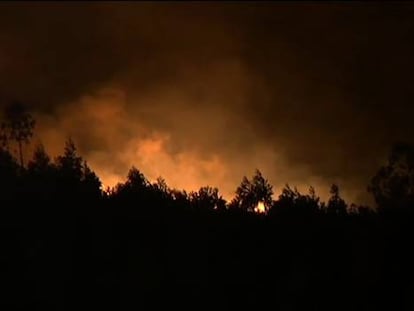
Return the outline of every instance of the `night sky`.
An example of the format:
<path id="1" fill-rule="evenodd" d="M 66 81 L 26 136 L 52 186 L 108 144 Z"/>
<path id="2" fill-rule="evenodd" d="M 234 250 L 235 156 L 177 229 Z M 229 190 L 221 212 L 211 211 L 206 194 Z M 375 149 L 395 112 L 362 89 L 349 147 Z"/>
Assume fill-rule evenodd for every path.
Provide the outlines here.
<path id="1" fill-rule="evenodd" d="M 243 175 L 251 176 L 257 167 L 274 185 L 276 196 L 286 182 L 305 191 L 312 184 L 323 198 L 332 183 L 338 183 L 346 200 L 358 203 L 370 203 L 366 185 L 385 158 L 392 144 L 397 141 L 412 141 L 413 134 L 414 4 L 406 3 L 281 3 L 234 2 L 224 3 L 27 3 L 0 3 L 0 106 L 16 99 L 28 104 L 37 120 L 35 143 L 42 142 L 51 155 L 62 153 L 65 138 L 72 137 L 84 157 L 106 185 L 111 186 L 124 179 L 130 167 L 135 164 L 150 180 L 162 175 L 170 186 L 192 190 L 204 185 L 218 186 L 225 197 L 230 199 Z"/>

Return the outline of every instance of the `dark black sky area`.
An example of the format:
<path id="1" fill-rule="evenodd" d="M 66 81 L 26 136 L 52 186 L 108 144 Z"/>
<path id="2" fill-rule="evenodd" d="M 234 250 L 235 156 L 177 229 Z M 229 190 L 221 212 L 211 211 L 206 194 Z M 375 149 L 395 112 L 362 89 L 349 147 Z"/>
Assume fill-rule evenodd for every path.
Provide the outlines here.
<path id="1" fill-rule="evenodd" d="M 277 3 L 262 2 L 124 3 L 93 3 L 12 2 L 0 4 L 0 105 L 16 98 L 28 104 L 38 118 L 37 137 L 53 153 L 61 151 L 64 138 L 70 135 L 107 185 L 124 177 L 132 163 L 153 179 L 162 174 L 174 186 L 188 188 L 211 184 L 218 187 L 229 197 L 243 175 L 251 175 L 255 167 L 261 169 L 274 185 L 276 194 L 286 182 L 305 190 L 311 183 L 322 196 L 332 182 L 338 183 L 347 199 L 359 203 L 369 202 L 366 186 L 393 143 L 400 140 L 413 141 L 414 121 L 412 76 L 414 71 L 414 5 L 410 3 L 376 2 L 330 3 L 317 2 Z"/>

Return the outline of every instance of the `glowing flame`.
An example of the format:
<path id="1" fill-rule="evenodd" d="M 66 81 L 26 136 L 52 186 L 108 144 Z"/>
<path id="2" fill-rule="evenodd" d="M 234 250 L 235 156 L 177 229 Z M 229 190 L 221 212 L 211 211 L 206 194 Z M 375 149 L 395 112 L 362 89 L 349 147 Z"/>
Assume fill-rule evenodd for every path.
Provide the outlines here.
<path id="1" fill-rule="evenodd" d="M 256 208 L 254 209 L 256 213 L 265 213 L 266 211 L 266 209 L 264 203 L 261 201 L 259 201 Z"/>

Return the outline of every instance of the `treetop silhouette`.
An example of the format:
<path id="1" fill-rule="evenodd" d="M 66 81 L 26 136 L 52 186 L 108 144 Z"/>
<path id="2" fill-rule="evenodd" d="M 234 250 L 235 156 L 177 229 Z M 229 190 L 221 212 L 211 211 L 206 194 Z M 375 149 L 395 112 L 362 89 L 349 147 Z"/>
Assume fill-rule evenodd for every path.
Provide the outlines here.
<path id="1" fill-rule="evenodd" d="M 397 143 L 392 148 L 386 164 L 380 168 L 376 174 L 372 179 L 368 187 L 368 191 L 373 194 L 378 207 L 383 208 L 405 208 L 414 205 L 414 145 L 407 143 Z"/>
<path id="2" fill-rule="evenodd" d="M 35 126 L 35 120 L 22 103 L 17 101 L 13 101 L 12 103 L 6 106 L 3 112 L 3 119 L 0 125 L 0 137 L 3 146 L 9 146 L 9 141 L 15 141 L 18 146 L 18 151 L 20 163 L 20 167 L 23 168 L 24 164 L 23 153 L 23 143 L 29 143 L 30 139 L 33 135 L 33 130 Z"/>
<path id="3" fill-rule="evenodd" d="M 267 210 L 271 208 L 273 202 L 272 198 L 273 192 L 273 188 L 270 184 L 267 179 L 264 178 L 259 170 L 257 170 L 250 181 L 245 175 L 240 184 L 237 188 L 235 198 L 232 200 L 231 205 L 234 208 L 240 208 L 243 210 L 250 212 L 254 212 L 259 202 L 262 202 Z"/>

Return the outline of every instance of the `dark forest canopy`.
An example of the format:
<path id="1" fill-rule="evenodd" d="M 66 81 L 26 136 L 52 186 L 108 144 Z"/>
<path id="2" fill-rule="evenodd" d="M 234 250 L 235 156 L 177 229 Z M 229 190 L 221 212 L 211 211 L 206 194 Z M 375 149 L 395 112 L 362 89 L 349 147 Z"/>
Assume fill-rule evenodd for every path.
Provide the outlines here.
<path id="1" fill-rule="evenodd" d="M 13 195 L 19 197 L 27 191 L 36 196 L 41 193 L 44 200 L 64 194 L 69 196 L 83 193 L 88 198 L 97 200 L 128 196 L 139 198 L 148 196 L 157 201 L 161 199 L 178 200 L 186 204 L 212 210 L 239 210 L 247 212 L 271 213 L 281 205 L 299 206 L 306 205 L 309 211 L 340 215 L 357 213 L 364 209 L 366 213 L 373 211 L 369 207 L 346 203 L 341 197 L 338 185 L 333 184 L 330 191 L 331 196 L 326 203 L 321 201 L 317 195 L 314 188 L 310 187 L 308 194 L 301 194 L 294 186 L 293 190 L 288 184 L 283 188 L 279 197 L 274 201 L 273 196 L 273 187 L 260 171 L 256 170 L 251 179 L 244 176 L 240 184 L 235 191 L 235 197 L 227 203 L 219 193 L 219 189 L 207 185 L 189 193 L 184 190 L 170 189 L 164 179 L 160 177 L 152 184 L 137 168 L 133 167 L 128 172 L 126 181 L 112 188 L 102 189 L 102 184 L 99 178 L 78 153 L 74 141 L 70 138 L 66 141 L 63 154 L 52 160 L 41 143 L 35 149 L 32 157 L 25 166 L 22 153 L 23 143 L 28 143 L 33 134 L 35 121 L 30 113 L 24 105 L 18 102 L 12 102 L 4 111 L 0 129 L 1 146 L 0 151 L 1 160 L 0 173 L 2 177 L 2 184 L 16 185 L 16 189 L 4 188 L 3 196 L 13 200 Z M 378 208 L 407 208 L 414 204 L 414 145 L 406 143 L 397 143 L 392 149 L 387 163 L 379 169 L 368 186 L 368 190 L 373 196 Z M 17 143 L 19 148 L 16 156 L 8 150 L 13 143 Z"/>
<path id="2" fill-rule="evenodd" d="M 149 196 L 156 202 L 160 199 L 178 200 L 192 206 L 205 209 L 218 210 L 237 210 L 253 213 L 268 213 L 274 208 L 289 201 L 293 205 L 306 202 L 314 212 L 340 214 L 353 213 L 359 209 L 369 207 L 358 207 L 353 204 L 348 206 L 339 194 L 339 189 L 337 185 L 332 185 L 330 197 L 328 203 L 322 202 L 315 192 L 314 188 L 310 187 L 308 195 L 301 194 L 296 188 L 292 189 L 287 183 L 278 199 L 273 200 L 273 187 L 258 169 L 251 178 L 243 177 L 240 184 L 236 189 L 234 197 L 229 203 L 221 196 L 218 189 L 207 185 L 196 191 L 188 192 L 184 190 L 171 189 L 163 178 L 159 177 L 155 182 L 150 182 L 138 168 L 133 167 L 129 170 L 124 183 L 119 183 L 115 187 L 103 189 L 100 179 L 79 154 L 73 140 L 69 138 L 65 143 L 63 154 L 54 159 L 50 158 L 42 144 L 38 144 L 35 148 L 31 159 L 24 165 L 10 152 L 4 146 L 0 150 L 0 173 L 3 186 L 16 185 L 15 189 L 2 188 L 0 191 L 3 199 L 13 200 L 27 194 L 47 200 L 63 195 L 71 197 L 82 194 L 89 198 L 99 200 L 126 196 L 138 200 Z M 378 184 L 383 170 L 382 168 L 369 187 L 376 197 L 387 195 Z M 382 182 L 391 182 L 387 174 Z M 406 189 L 407 198 L 412 194 Z M 379 206 L 382 207 L 382 202 L 378 201 Z M 146 202 L 151 204 L 152 200 Z M 259 205 L 264 207 L 258 209 Z"/>
<path id="3" fill-rule="evenodd" d="M 73 140 L 67 139 L 62 154 L 52 160 L 42 145 L 38 145 L 27 163 L 19 162 L 19 156 L 10 152 L 7 145 L 17 141 L 6 139 L 0 150 L 0 221 L 3 267 L 2 281 L 7 289 L 3 292 L 6 309 L 33 310 L 72 310 L 80 305 L 94 309 L 111 310 L 147 309 L 164 307 L 215 310 L 219 306 L 231 311 L 245 306 L 259 311 L 270 305 L 276 310 L 376 310 L 380 309 L 409 310 L 412 305 L 408 298 L 414 273 L 414 257 L 407 245 L 412 245 L 414 198 L 414 147 L 408 144 L 396 144 L 387 162 L 372 179 L 368 189 L 374 196 L 378 206 L 374 209 L 347 203 L 342 199 L 339 187 L 332 184 L 328 201 L 323 203 L 311 186 L 307 194 L 300 193 L 295 187 L 285 186 L 278 198 L 272 198 L 273 187 L 258 169 L 251 178 L 243 177 L 232 201 L 226 202 L 215 187 L 206 186 L 192 192 L 170 188 L 162 177 L 151 183 L 138 168 L 131 167 L 124 182 L 112 188 L 103 189 L 99 178 L 78 151 Z M 7 131 L 7 122 L 2 128 Z"/>

